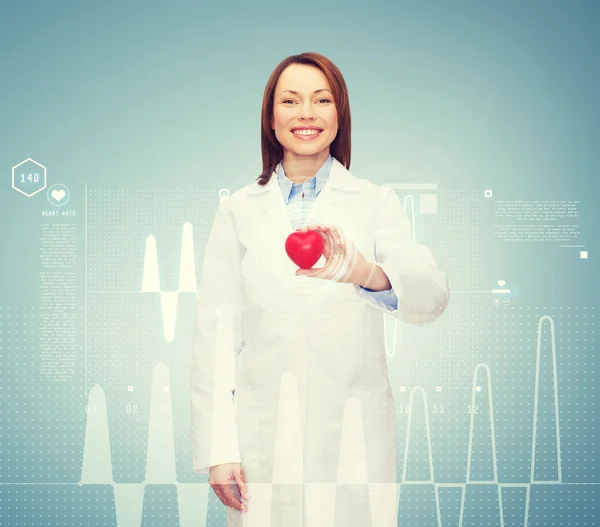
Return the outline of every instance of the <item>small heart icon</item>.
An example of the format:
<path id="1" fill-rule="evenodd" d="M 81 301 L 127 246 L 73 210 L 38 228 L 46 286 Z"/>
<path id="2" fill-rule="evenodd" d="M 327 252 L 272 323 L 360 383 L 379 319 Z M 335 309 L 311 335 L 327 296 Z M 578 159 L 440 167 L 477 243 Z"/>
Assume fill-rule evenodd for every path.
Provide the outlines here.
<path id="1" fill-rule="evenodd" d="M 305 232 L 294 232 L 289 235 L 285 242 L 285 249 L 287 254 L 292 261 L 302 269 L 310 269 L 319 259 L 323 253 L 324 247 L 324 243 L 322 237 L 318 232 L 309 230 Z"/>
<path id="2" fill-rule="evenodd" d="M 57 202 L 63 199 L 64 198 L 66 194 L 64 189 L 59 189 L 61 190 L 53 190 L 51 194 L 51 195 Z"/>
<path id="3" fill-rule="evenodd" d="M 507 283 L 503 280 L 498 280 L 498 282 L 497 282 L 500 287 L 502 287 Z"/>

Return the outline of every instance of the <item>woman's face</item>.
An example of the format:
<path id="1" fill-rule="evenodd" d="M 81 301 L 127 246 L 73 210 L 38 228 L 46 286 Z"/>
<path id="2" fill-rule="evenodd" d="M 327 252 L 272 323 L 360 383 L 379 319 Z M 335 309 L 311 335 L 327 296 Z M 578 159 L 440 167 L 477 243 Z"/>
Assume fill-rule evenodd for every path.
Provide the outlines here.
<path id="1" fill-rule="evenodd" d="M 285 157 L 308 156 L 313 156 L 320 153 L 329 154 L 329 146 L 336 137 L 338 129 L 338 116 L 331 88 L 324 73 L 317 67 L 301 64 L 291 64 L 281 74 L 275 89 L 273 115 L 271 125 L 279 142 L 283 147 Z M 317 129 L 316 133 L 309 129 Z"/>

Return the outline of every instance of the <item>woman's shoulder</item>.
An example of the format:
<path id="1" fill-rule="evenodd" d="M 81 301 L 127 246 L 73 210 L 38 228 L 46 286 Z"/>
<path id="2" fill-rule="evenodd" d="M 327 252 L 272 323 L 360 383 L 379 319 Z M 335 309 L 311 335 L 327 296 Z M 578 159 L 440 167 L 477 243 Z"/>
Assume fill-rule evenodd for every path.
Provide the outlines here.
<path id="1" fill-rule="evenodd" d="M 235 216 L 241 212 L 249 203 L 249 198 L 258 191 L 264 188 L 254 182 L 236 190 L 229 191 L 223 196 L 219 206 L 226 210 L 229 213 Z"/>
<path id="2" fill-rule="evenodd" d="M 394 190 L 384 184 L 377 183 L 366 177 L 362 177 L 346 169 L 346 176 L 352 187 L 356 189 L 362 193 L 364 198 L 379 202 L 386 199 Z"/>

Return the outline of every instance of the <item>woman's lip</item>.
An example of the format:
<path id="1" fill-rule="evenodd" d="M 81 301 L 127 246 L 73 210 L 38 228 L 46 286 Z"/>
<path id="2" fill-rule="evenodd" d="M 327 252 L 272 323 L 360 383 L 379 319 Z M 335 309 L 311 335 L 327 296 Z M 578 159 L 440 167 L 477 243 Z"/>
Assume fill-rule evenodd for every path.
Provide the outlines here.
<path id="1" fill-rule="evenodd" d="M 293 130 L 291 133 L 297 138 L 305 141 L 309 141 L 319 136 L 322 131 L 323 130 L 319 130 L 317 133 L 313 134 L 306 135 L 296 134 Z"/>

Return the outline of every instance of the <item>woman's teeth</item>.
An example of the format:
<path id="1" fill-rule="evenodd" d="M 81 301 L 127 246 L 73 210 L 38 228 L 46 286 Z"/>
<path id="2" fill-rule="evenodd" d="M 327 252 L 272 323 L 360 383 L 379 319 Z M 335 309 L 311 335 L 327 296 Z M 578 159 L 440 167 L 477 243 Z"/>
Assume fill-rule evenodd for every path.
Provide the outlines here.
<path id="1" fill-rule="evenodd" d="M 293 133 L 299 135 L 305 135 L 303 136 L 309 135 L 313 135 L 317 134 L 321 132 L 320 130 L 294 130 Z"/>

